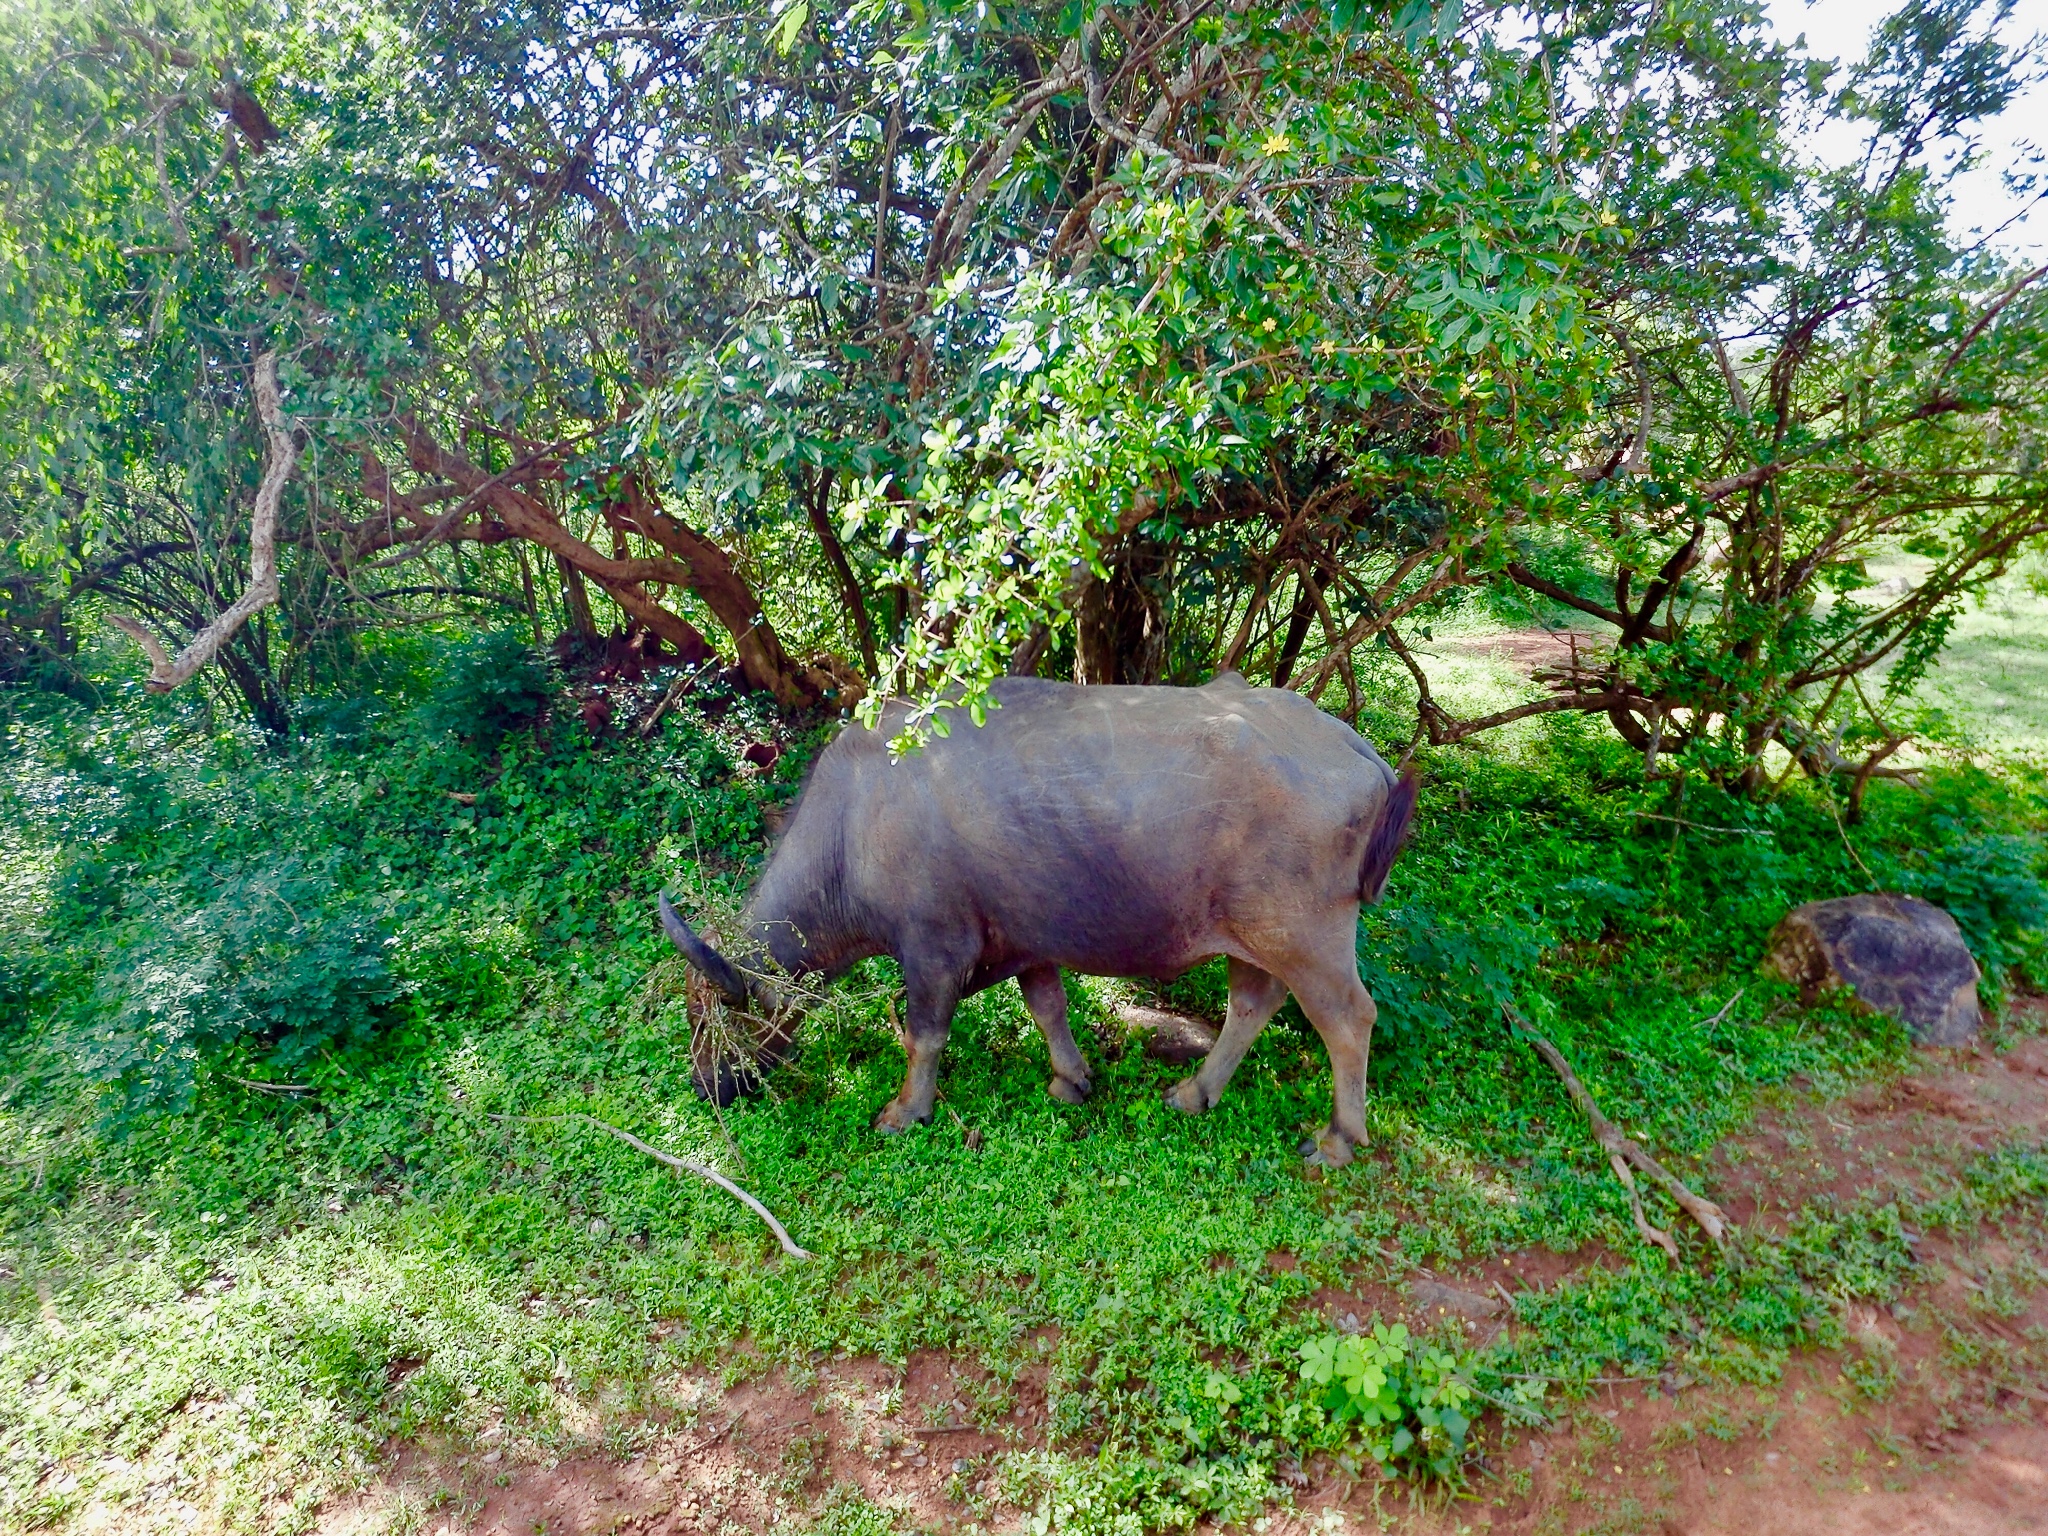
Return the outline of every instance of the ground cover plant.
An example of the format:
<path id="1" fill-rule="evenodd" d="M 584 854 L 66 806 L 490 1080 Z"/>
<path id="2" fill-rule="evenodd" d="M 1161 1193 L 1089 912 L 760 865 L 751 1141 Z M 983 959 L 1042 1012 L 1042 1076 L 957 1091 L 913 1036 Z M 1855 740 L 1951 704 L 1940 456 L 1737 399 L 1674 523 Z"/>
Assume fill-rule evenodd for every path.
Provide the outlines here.
<path id="1" fill-rule="evenodd" d="M 1608 1374 L 1767 1377 L 1798 1347 L 1839 1338 L 1844 1299 L 1888 1297 L 1912 1272 L 1910 1233 L 1966 1224 L 2048 1198 L 2043 1148 L 1999 1146 L 1923 1197 L 1814 1209 L 1728 1263 L 1688 1236 L 1679 1265 L 1637 1240 L 1622 1196 L 1556 1081 L 1502 1020 L 1508 1002 L 1555 1040 L 1626 1129 L 1684 1171 L 1746 1120 L 1753 1095 L 1886 1076 L 1909 1054 L 1897 1026 L 1832 1006 L 1806 1010 L 1753 972 L 1768 928 L 1793 901 L 1879 884 L 1944 900 L 1993 964 L 1986 988 L 2021 984 L 2040 962 L 2042 781 L 2027 772 L 1931 771 L 1924 792 L 1878 785 L 1863 826 L 1845 832 L 1824 801 L 1789 795 L 1762 812 L 1695 792 L 1676 822 L 1632 752 L 1599 733 L 1560 723 L 1509 752 L 1435 757 L 1419 832 L 1359 945 L 1382 1015 L 1371 1080 L 1372 1155 L 1335 1177 L 1305 1171 L 1292 1149 L 1327 1082 L 1313 1033 L 1283 1015 L 1212 1115 L 1189 1121 L 1160 1102 L 1172 1070 L 1119 1039 L 1103 987 L 1071 984 L 1098 1091 L 1079 1109 L 1049 1100 L 1035 1030 L 1007 986 L 962 1008 L 934 1127 L 893 1139 L 867 1129 L 900 1070 L 887 965 L 872 964 L 815 1017 L 770 1097 L 716 1115 L 689 1093 L 681 975 L 650 917 L 657 886 L 720 900 L 759 858 L 763 811 L 795 787 L 809 735 L 765 772 L 742 768 L 744 747 L 777 728 L 765 705 L 673 709 L 656 732 L 593 741 L 567 703 L 465 740 L 448 726 L 461 655 L 425 664 L 412 691 L 364 701 L 359 730 L 277 747 L 166 700 L 23 701 L 8 720 L 5 1313 L 0 1476 L 15 1525 L 52 1524 L 90 1501 L 142 1511 L 172 1491 L 211 1505 L 228 1528 L 291 1528 L 399 1437 L 510 1427 L 546 1447 L 660 1418 L 676 1370 L 735 1378 L 835 1357 L 943 1350 L 968 1366 L 972 1415 L 1000 1420 L 1025 1371 L 1046 1371 L 1043 1447 L 1008 1462 L 1009 1494 L 1059 1529 L 1140 1529 L 1251 1515 L 1286 1491 L 1279 1469 L 1308 1456 L 1457 1480 L 1468 1450 Z M 1500 1251 L 1593 1242 L 1620 1262 L 1518 1304 L 1518 1342 L 1481 1352 L 1455 1323 L 1428 1337 L 1333 1333 L 1311 1297 Z M 586 1113 L 738 1177 L 819 1257 L 793 1264 L 731 1199 L 578 1125 L 493 1118 Z M 251 956 L 235 949 L 249 907 L 291 907 Z M 1166 998 L 1199 1009 L 1220 983 L 1197 971 Z"/>
<path id="2" fill-rule="evenodd" d="M 0 20 L 0 1524 L 311 1530 L 345 1490 L 431 1452 L 629 1455 L 767 1381 L 801 1396 L 842 1366 L 907 1380 L 938 1358 L 989 1452 L 955 1459 L 947 1520 L 1121 1533 L 1253 1520 L 1321 1475 L 1444 1502 L 1517 1475 L 1497 1459 L 1520 1427 L 1583 1421 L 1593 1385 L 1687 1380 L 1763 1392 L 1798 1352 L 1850 1350 L 1847 1390 L 1878 1403 L 1912 1375 L 1870 1317 L 1981 1240 L 1984 1303 L 2011 1324 L 2039 1275 L 2048 1150 L 2003 1120 L 1893 1179 L 1828 1191 L 1795 1178 L 1720 1250 L 1650 1191 L 1640 1221 L 1533 1035 L 1549 1041 L 1626 1133 L 1709 1194 L 1769 1116 L 1918 1082 L 1900 1026 L 1758 974 L 1769 929 L 1795 902 L 1875 889 L 1925 896 L 1962 925 L 1993 1005 L 2048 985 L 2048 781 L 2037 758 L 2038 564 L 2048 550 L 2048 269 L 1956 227 L 1948 201 L 1982 134 L 2045 70 L 2008 0 L 1905 0 L 1845 62 L 1775 40 L 1755 0 L 1019 1 L 267 5 L 231 0 L 27 0 Z M 1426 780 L 1415 840 L 1358 932 L 1360 969 L 1378 1004 L 1367 1157 L 1326 1176 L 1295 1156 L 1329 1081 L 1315 1035 L 1284 1010 L 1211 1115 L 1180 1117 L 1125 1009 L 1223 1010 L 1217 965 L 1158 987 L 1069 979 L 1095 1096 L 1052 1102 L 1036 1032 L 1007 984 L 959 1011 L 933 1126 L 893 1139 L 869 1129 L 899 1075 L 900 976 L 870 962 L 827 994 L 765 1096 L 716 1112 L 689 1092 L 690 983 L 652 918 L 658 890 L 712 920 L 733 911 L 808 763 L 849 716 L 907 698 L 917 732 L 1006 672 L 1098 684 L 1198 684 L 1229 668 L 1352 721 Z M 865 1533 L 912 1517 L 829 1477 L 825 1430 L 808 1422 L 766 1480 L 761 1522 Z M 1564 1277 L 1502 1298 L 1509 1326 L 1393 1307 L 1419 1280 L 1539 1253 Z M 1994 1344 L 1943 1323 L 1958 1379 L 2025 1388 L 2035 1335 Z M 744 1185 L 812 1257 L 791 1255 L 726 1191 L 647 1156 L 631 1137 Z M 1830 167 L 1810 151 L 1847 133 L 1865 153 Z"/>

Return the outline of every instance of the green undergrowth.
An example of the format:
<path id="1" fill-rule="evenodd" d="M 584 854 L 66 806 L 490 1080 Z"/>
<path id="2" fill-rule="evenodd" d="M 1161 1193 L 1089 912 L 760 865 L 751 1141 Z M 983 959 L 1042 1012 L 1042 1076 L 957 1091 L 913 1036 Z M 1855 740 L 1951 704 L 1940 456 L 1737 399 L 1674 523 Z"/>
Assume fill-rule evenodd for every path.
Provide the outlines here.
<path id="1" fill-rule="evenodd" d="M 1687 1245 L 1682 1265 L 1638 1241 L 1623 1197 L 1555 1078 L 1502 1021 L 1508 1003 L 1555 1040 L 1611 1115 L 1683 1174 L 1746 1122 L 1759 1092 L 1824 1093 L 1900 1069 L 1910 1050 L 1897 1025 L 1827 1006 L 1809 1010 L 1755 971 L 1770 927 L 1795 902 L 1880 885 L 1944 901 L 1987 960 L 1987 993 L 2040 968 L 2042 777 L 2026 767 L 1932 773 L 1924 793 L 1880 783 L 1855 829 L 1798 789 L 1765 809 L 1640 784 L 1639 763 L 1598 735 L 1564 724 L 1510 749 L 1433 757 L 1414 839 L 1361 934 L 1361 963 L 1383 1011 L 1372 1067 L 1371 1153 L 1335 1175 L 1305 1169 L 1295 1143 L 1327 1115 L 1328 1064 L 1291 1006 L 1259 1042 L 1215 1112 L 1189 1120 L 1161 1102 L 1173 1072 L 1118 1035 L 1114 984 L 1069 979 L 1096 1091 L 1080 1109 L 1050 1100 L 1043 1048 L 1010 985 L 962 1006 L 932 1128 L 890 1139 L 868 1129 L 903 1069 L 888 1017 L 893 968 L 873 962 L 833 992 L 767 1096 L 717 1115 L 690 1094 L 680 971 L 651 917 L 659 886 L 729 902 L 759 861 L 764 807 L 793 795 L 814 731 L 764 776 L 734 766 L 772 722 L 742 702 L 713 719 L 679 709 L 653 737 L 590 741 L 562 709 L 533 722 L 516 692 L 485 731 L 442 698 L 282 748 L 202 732 L 165 701 L 19 710 L 8 727 L 0 847 L 0 1509 L 19 1528 L 171 1491 L 248 1530 L 304 1528 L 323 1493 L 364 1477 L 390 1437 L 508 1427 L 547 1448 L 668 1410 L 678 1372 L 744 1376 L 839 1357 L 947 1350 L 968 1370 L 970 1410 L 992 1424 L 1044 1373 L 1048 1448 L 1009 1460 L 1006 1489 L 1049 1529 L 1133 1531 L 1248 1516 L 1281 1494 L 1280 1464 L 1314 1452 L 1456 1474 L 1436 1410 L 1497 1424 L 1610 1374 L 1772 1375 L 1790 1349 L 1831 1340 L 1841 1298 L 1887 1296 L 1910 1276 L 1912 1233 L 2038 1211 L 2048 1180 L 2040 1148 L 2001 1148 L 1917 1198 L 1803 1212 L 1786 1236 L 1717 1261 L 1655 1193 L 1649 1215 Z M 1339 1399 L 1303 1362 L 1337 1357 L 1318 1289 L 1387 1296 L 1415 1274 L 1510 1250 L 1595 1244 L 1619 1259 L 1520 1306 L 1522 1342 L 1483 1354 L 1448 1327 Z M 580 1124 L 494 1118 L 585 1113 L 721 1169 L 767 1203 L 816 1259 L 792 1263 L 736 1201 Z M 1215 1007 L 1222 982 L 1209 967 L 1164 990 L 1180 1006 Z M 847 1501 L 813 1513 L 830 1528 L 868 1529 L 877 1512 Z"/>

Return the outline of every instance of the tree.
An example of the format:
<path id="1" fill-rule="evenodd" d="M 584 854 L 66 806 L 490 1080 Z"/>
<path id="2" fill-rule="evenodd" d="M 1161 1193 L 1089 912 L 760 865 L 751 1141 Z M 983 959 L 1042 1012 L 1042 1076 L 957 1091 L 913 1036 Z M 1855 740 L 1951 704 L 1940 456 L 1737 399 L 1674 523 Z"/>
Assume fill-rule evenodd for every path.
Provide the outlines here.
<path id="1" fill-rule="evenodd" d="M 1598 5 L 1198 3 L 814 8 L 800 0 L 741 17 L 652 0 L 596 11 L 540 3 L 322 15 L 102 9 L 17 19 L 6 140 L 8 430 L 17 637 L 101 589 L 196 631 L 246 582 L 245 508 L 260 474 L 246 383 L 257 355 L 277 348 L 309 467 L 284 505 L 277 626 L 253 623 L 221 655 L 272 691 L 337 631 L 411 612 L 382 581 L 537 607 L 530 550 L 560 573 L 563 623 L 591 626 L 590 592 L 679 647 L 710 627 L 753 683 L 793 706 L 851 694 L 855 653 L 870 697 L 973 703 L 1004 670 L 1062 671 L 1085 681 L 1195 680 L 1230 665 L 1357 713 L 1377 668 L 1407 666 L 1419 691 L 1417 733 L 1445 743 L 1545 710 L 1605 713 L 1658 772 L 1674 764 L 1756 790 L 1772 743 L 1810 771 L 1866 782 L 1904 731 L 1898 701 L 1939 645 L 1945 612 L 2039 534 L 2039 284 L 1947 238 L 1930 151 L 2004 103 L 2025 67 L 1969 0 L 1913 0 L 1847 80 L 1767 38 L 1749 0 Z M 1452 720 L 1430 695 L 1408 638 L 1475 590 L 1565 604 L 1612 631 L 1543 698 L 1481 720 Z M 1940 555 L 1913 594 L 1874 608 L 1853 592 L 1855 562 L 1903 540 Z M 1821 117 L 1867 121 L 1874 152 L 1861 169 L 1823 174 L 1794 152 L 1802 130 Z M 1884 699 L 1862 679 L 1896 660 Z"/>

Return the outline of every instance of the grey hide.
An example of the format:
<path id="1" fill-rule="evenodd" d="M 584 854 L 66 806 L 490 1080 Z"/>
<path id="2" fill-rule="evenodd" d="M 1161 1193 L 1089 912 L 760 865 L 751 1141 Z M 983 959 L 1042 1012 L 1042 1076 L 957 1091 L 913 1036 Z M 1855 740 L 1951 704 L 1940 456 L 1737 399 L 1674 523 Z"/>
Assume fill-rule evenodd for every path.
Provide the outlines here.
<path id="1" fill-rule="evenodd" d="M 1364 1137 L 1364 1084 L 1375 1006 L 1357 974 L 1355 943 L 1360 900 L 1376 900 L 1406 832 L 1416 794 L 1360 735 L 1298 695 L 1223 675 L 1202 688 L 1075 686 L 1032 679 L 1002 680 L 984 727 L 955 714 L 950 734 L 893 763 L 885 744 L 901 728 L 902 708 L 893 705 L 877 731 L 849 725 L 822 754 L 727 947 L 743 964 L 736 971 L 662 902 L 664 925 L 692 963 L 737 1006 L 774 1000 L 739 974 L 770 969 L 833 978 L 864 957 L 888 953 L 901 964 L 907 991 L 907 1079 L 876 1125 L 895 1132 L 930 1119 L 949 1019 L 961 998 L 1014 976 L 1050 1050 L 1053 1095 L 1077 1103 L 1089 1092 L 1089 1071 L 1070 1033 L 1060 972 L 1167 979 L 1212 956 L 1229 956 L 1229 1012 L 1215 1045 L 1168 1099 L 1188 1113 L 1213 1107 L 1254 1038 L 1291 991 L 1325 1044 L 1333 1069 L 1333 1111 L 1328 1128 L 1303 1151 L 1326 1164 L 1345 1164 Z M 726 1099 L 748 1079 L 725 1062 L 697 1061 L 698 1090 Z"/>

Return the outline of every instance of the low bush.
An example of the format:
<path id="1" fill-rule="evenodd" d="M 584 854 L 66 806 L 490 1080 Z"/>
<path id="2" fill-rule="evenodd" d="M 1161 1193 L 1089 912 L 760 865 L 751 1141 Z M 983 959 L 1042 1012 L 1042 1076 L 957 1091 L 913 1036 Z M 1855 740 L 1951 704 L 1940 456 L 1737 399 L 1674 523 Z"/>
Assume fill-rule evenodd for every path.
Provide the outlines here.
<path id="1" fill-rule="evenodd" d="M 453 735 L 485 751 L 495 746 L 509 733 L 533 721 L 548 701 L 548 681 L 545 668 L 519 636 L 506 630 L 482 630 L 444 641 L 432 665 L 433 684 L 415 711 L 417 723 L 426 733 Z"/>
<path id="2" fill-rule="evenodd" d="M 97 975 L 62 1036 L 80 1075 L 111 1089 L 121 1114 L 147 1107 L 174 1112 L 190 1109 L 203 1064 L 234 1054 L 288 1074 L 321 1052 L 348 1048 L 363 1041 L 399 988 L 386 958 L 392 938 L 364 899 L 351 897 L 336 880 L 337 852 L 312 862 L 293 854 L 259 853 L 183 879 L 161 876 L 130 892 L 102 933 Z"/>
<path id="3" fill-rule="evenodd" d="M 1420 1473 L 1447 1480 L 1462 1475 L 1474 1406 L 1473 1359 L 1412 1336 L 1404 1325 L 1375 1322 L 1368 1333 L 1320 1335 L 1300 1346 L 1300 1377 L 1313 1393 L 1305 1404 L 1297 1406 L 1293 1428 L 1312 1431 L 1315 1414 L 1341 1436 L 1354 1428 L 1368 1454 L 1384 1471 Z"/>

